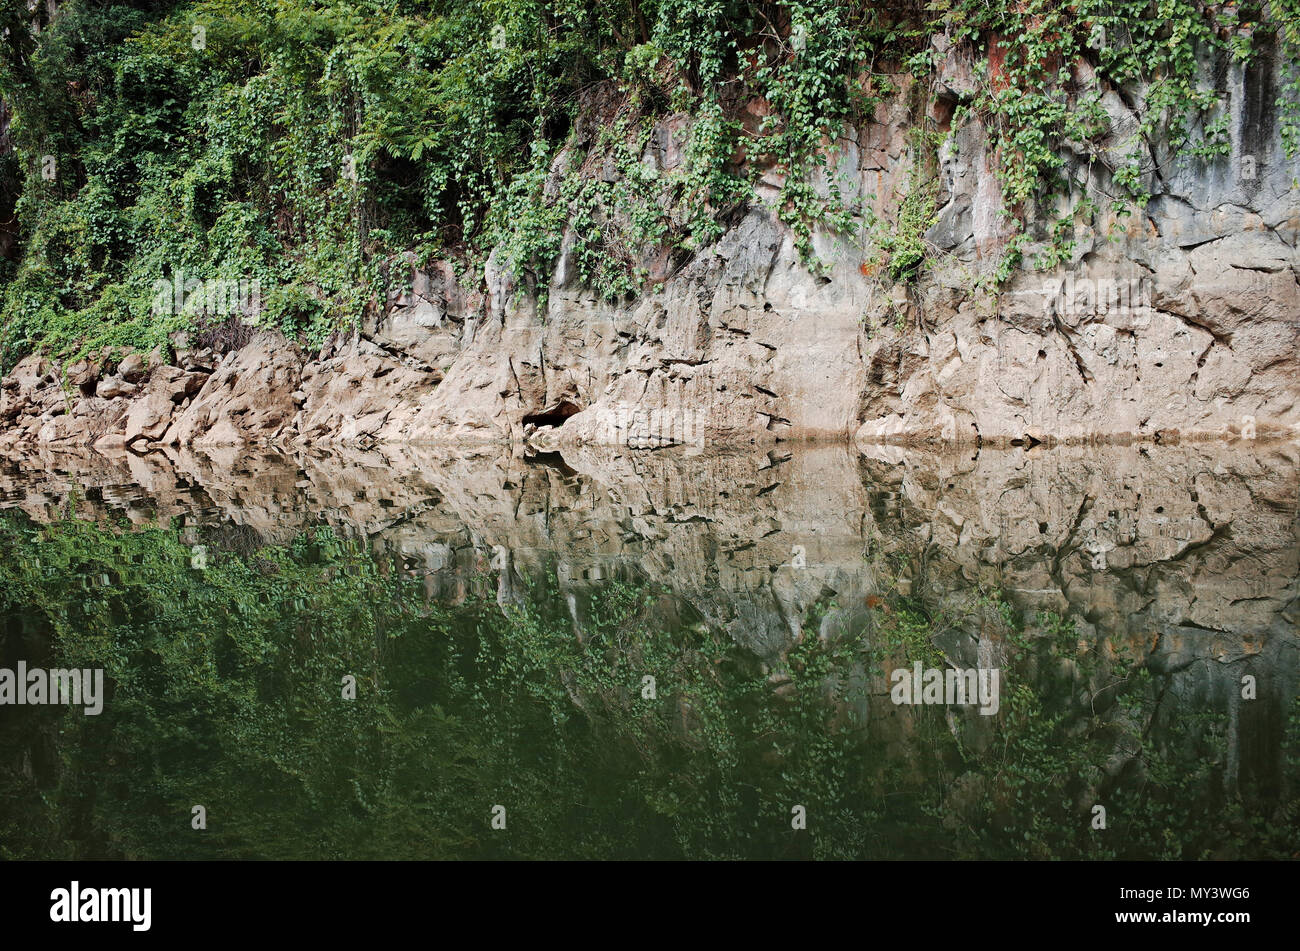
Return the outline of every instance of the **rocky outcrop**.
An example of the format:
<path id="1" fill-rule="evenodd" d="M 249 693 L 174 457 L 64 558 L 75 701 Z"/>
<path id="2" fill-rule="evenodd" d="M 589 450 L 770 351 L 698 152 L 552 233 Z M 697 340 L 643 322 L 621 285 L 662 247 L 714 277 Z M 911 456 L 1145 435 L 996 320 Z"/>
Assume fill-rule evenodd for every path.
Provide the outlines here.
<path id="1" fill-rule="evenodd" d="M 674 445 L 769 445 L 789 440 L 856 439 L 858 443 L 969 443 L 987 445 L 1206 438 L 1296 438 L 1300 430 L 1300 162 L 1285 156 L 1279 122 L 1249 104 L 1280 83 L 1281 62 L 1265 56 L 1226 75 L 1230 154 L 1186 163 L 1154 142 L 1140 176 L 1152 199 L 1127 220 L 1100 200 L 1129 151 L 1138 92 L 1105 90 L 1102 99 L 1115 131 L 1096 148 L 1068 151 L 1066 171 L 1103 210 L 1062 244 L 1047 241 L 1070 204 L 1007 208 L 1002 198 L 987 129 L 976 119 L 950 120 L 974 87 L 970 57 L 936 39 L 940 80 L 930 119 L 948 135 L 935 157 L 910 151 L 907 132 L 916 125 L 908 76 L 893 77 L 901 92 L 830 148 L 828 171 L 813 183 L 825 195 L 834 187 L 861 216 L 891 222 L 900 216 L 900 198 L 932 159 L 940 187 L 935 221 L 925 235 L 932 262 L 917 282 L 897 286 L 877 267 L 874 235 L 813 232 L 820 269 L 801 263 L 794 234 L 775 212 L 782 178 L 769 170 L 714 244 L 687 255 L 628 249 L 650 281 L 640 297 L 609 302 L 579 279 L 571 228 L 542 296 L 534 273 L 515 274 L 497 252 L 475 279 L 442 262 L 408 269 L 409 283 L 348 339 L 312 355 L 270 332 L 207 364 L 181 346 L 165 380 L 134 355 L 115 368 L 101 359 L 62 368 L 30 356 L 7 379 L 0 414 L 4 442 L 213 445 L 268 441 L 286 445 L 510 441 L 544 451 L 587 444 L 649 450 Z M 1001 286 L 993 278 L 1007 250 L 1008 214 L 1031 223 L 1025 261 L 1053 248 L 1060 260 L 1051 271 L 1017 271 Z M 691 117 L 675 115 L 658 123 L 641 159 L 648 168 L 668 173 L 682 162 Z M 574 141 L 555 162 L 557 178 L 598 127 L 579 122 Z M 1074 64 L 1081 89 L 1096 86 L 1086 63 Z"/>
<path id="2" fill-rule="evenodd" d="M 163 440 L 174 418 L 189 406 L 208 380 L 209 369 L 187 357 L 178 360 L 183 366 L 165 363 L 160 351 L 147 355 L 130 353 L 118 361 L 108 352 L 63 368 L 37 355 L 26 357 L 4 381 L 0 405 L 0 445 L 19 445 L 32 442 L 57 446 L 92 444 L 101 448 L 140 447 Z"/>

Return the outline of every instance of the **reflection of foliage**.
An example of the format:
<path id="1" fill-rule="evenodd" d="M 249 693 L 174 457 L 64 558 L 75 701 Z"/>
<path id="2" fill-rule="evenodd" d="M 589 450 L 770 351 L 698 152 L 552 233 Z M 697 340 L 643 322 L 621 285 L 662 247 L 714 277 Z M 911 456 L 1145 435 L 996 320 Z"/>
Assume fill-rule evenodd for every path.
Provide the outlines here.
<path id="1" fill-rule="evenodd" d="M 427 601 L 423 586 L 327 529 L 306 533 L 288 546 L 252 546 L 242 537 L 196 571 L 177 530 L 117 530 L 70 521 L 39 529 L 8 515 L 0 519 L 0 615 L 31 663 L 105 667 L 114 687 L 103 715 L 22 707 L 0 731 L 0 792 L 11 805 L 0 822 L 0 855 L 170 857 L 683 857 L 1198 856 L 1225 845 L 1240 855 L 1284 855 L 1294 838 L 1295 803 L 1221 795 L 1222 732 L 1188 717 L 1154 724 L 1156 689 L 1147 671 L 1080 648 L 1071 621 L 1046 615 L 1020 633 L 1004 600 L 985 601 L 961 617 L 906 599 L 879 605 L 866 649 L 847 623 L 826 641 L 815 634 L 838 605 L 822 602 L 775 671 L 758 664 L 671 596 L 628 581 L 607 581 L 570 603 L 553 575 L 532 581 L 525 597 L 506 606 L 476 594 L 457 604 Z M 968 711 L 892 707 L 869 668 L 911 659 L 942 665 L 935 634 L 977 614 L 1009 651 L 999 722 Z M 1087 828 L 1091 803 L 1106 803 L 1112 830 L 1098 835 Z M 209 830 L 189 829 L 190 806 L 207 806 Z M 808 808 L 808 833 L 790 831 L 794 804 Z M 489 829 L 490 808 L 506 805 L 508 832 Z M 1117 749 L 1133 752 L 1123 771 L 1102 769 Z M 357 700 L 341 699 L 342 675 L 357 678 Z M 6 665 L 18 656 L 11 633 L 1 645 Z M 656 697 L 642 696 L 645 676 L 655 677 Z M 30 753 L 34 779 L 17 766 Z M 1289 728 L 1294 751 L 1300 707 Z"/>

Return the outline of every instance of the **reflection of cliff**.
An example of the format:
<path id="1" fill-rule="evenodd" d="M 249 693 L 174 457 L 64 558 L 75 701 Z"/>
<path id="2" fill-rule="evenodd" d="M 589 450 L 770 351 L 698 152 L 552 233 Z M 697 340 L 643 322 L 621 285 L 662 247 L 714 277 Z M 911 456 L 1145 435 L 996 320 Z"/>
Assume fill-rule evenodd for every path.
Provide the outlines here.
<path id="1" fill-rule="evenodd" d="M 1211 446 L 1089 449 L 937 455 L 887 449 L 884 459 L 860 457 L 838 446 L 747 455 L 622 454 L 583 449 L 547 464 L 514 457 L 405 447 L 297 457 L 232 450 L 109 456 L 50 453 L 13 460 L 0 470 L 0 503 L 46 521 L 71 510 L 89 517 L 124 516 L 135 522 L 243 526 L 267 542 L 284 542 L 307 526 L 329 523 L 348 535 L 363 535 L 422 571 L 483 568 L 504 556 L 522 573 L 556 560 L 573 584 L 628 569 L 682 593 L 727 601 L 769 591 L 773 610 L 789 614 L 771 630 L 798 632 L 801 606 L 823 594 L 873 593 L 878 583 L 875 555 L 894 552 L 912 557 L 900 576 L 903 587 L 926 597 L 979 585 L 1002 588 L 1023 608 L 1068 611 L 1085 623 L 1135 638 L 1202 639 L 1227 661 L 1252 652 L 1265 635 L 1292 630 L 1298 568 L 1297 503 L 1300 454 L 1292 445 L 1276 444 L 1257 453 Z M 479 559 L 451 558 L 468 545 Z"/>
<path id="2" fill-rule="evenodd" d="M 904 454 L 866 463 L 875 535 L 910 556 L 903 580 L 926 603 L 960 611 L 973 585 L 999 589 L 1028 616 L 1046 610 L 1074 619 L 1081 660 L 1090 650 L 1101 654 L 1100 670 L 1088 679 L 1072 661 L 1065 664 L 1076 679 L 1076 702 L 1082 710 L 1107 711 L 1115 651 L 1125 649 L 1159 678 L 1158 726 L 1167 726 L 1187 714 L 1228 713 L 1226 784 L 1276 793 L 1282 776 L 1287 709 L 1300 688 L 1300 564 L 1297 457 L 1294 446 L 1253 453 L 1233 453 L 1205 446 L 1130 450 L 1060 449 L 1047 453 L 1004 453 L 941 457 Z M 1106 770 L 1112 775 L 1134 766 L 1121 739 Z M 1244 676 L 1256 678 L 1258 700 L 1242 700 Z M 1144 734 L 1153 724 L 1135 723 L 1127 728 Z"/>
<path id="3" fill-rule="evenodd" d="M 342 534 L 364 538 L 398 569 L 424 575 L 429 596 L 457 599 L 477 574 L 495 569 L 502 601 L 526 597 L 525 582 L 554 570 L 579 635 L 609 578 L 641 579 L 674 592 L 679 620 L 722 628 L 743 648 L 779 671 L 790 643 L 816 617 L 822 637 L 873 638 L 875 621 L 868 597 L 909 595 L 939 618 L 939 644 L 957 662 L 990 666 L 1004 661 L 1003 635 L 972 607 L 978 593 L 998 591 L 1028 619 L 1041 610 L 1074 619 L 1083 656 L 1102 658 L 1091 679 L 1079 674 L 1074 703 L 1106 711 L 1105 679 L 1116 649 L 1127 648 L 1161 678 L 1160 718 L 1198 710 L 1230 713 L 1229 775 L 1269 785 L 1277 779 L 1286 705 L 1297 692 L 1300 553 L 1297 517 L 1300 463 L 1294 446 L 1275 446 L 1255 452 L 1202 446 L 1039 450 L 936 455 L 885 449 L 874 459 L 837 447 L 757 454 L 622 454 L 587 448 L 544 460 L 404 447 L 294 458 L 237 451 L 104 457 L 45 454 L 0 471 L 0 501 L 44 521 L 68 512 L 165 524 L 175 517 L 193 541 L 241 535 L 281 543 L 313 524 L 331 524 Z M 1259 700 L 1241 701 L 1241 677 L 1257 677 Z"/>

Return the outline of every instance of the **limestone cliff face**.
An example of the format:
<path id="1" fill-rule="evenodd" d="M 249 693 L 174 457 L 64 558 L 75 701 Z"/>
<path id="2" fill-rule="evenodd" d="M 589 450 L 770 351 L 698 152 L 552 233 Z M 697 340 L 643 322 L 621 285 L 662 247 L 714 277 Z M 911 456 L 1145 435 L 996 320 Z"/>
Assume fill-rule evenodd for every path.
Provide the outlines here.
<path id="1" fill-rule="evenodd" d="M 1300 420 L 1300 160 L 1285 158 L 1275 106 L 1281 68 L 1268 56 L 1226 75 L 1231 155 L 1185 162 L 1148 142 L 1141 174 L 1152 200 L 1127 220 L 1108 211 L 1111 176 L 1131 147 L 1140 90 L 1111 90 L 1103 99 L 1114 129 L 1100 151 L 1067 156 L 1072 170 L 1103 214 L 1074 233 L 1069 256 L 1049 272 L 1018 271 L 997 289 L 991 278 L 1006 251 L 1008 214 L 1034 224 L 1025 260 L 1046 248 L 1046 231 L 1068 207 L 1005 207 L 983 125 L 950 119 L 971 88 L 971 62 L 940 44 L 940 83 L 926 119 L 949 133 L 941 150 L 938 219 L 925 235 L 931 261 L 917 281 L 898 287 L 872 268 L 872 240 L 817 231 L 813 245 L 827 268 L 816 274 L 799 261 L 793 234 L 773 210 L 781 179 L 769 171 L 719 241 L 683 261 L 647 251 L 642 258 L 653 289 L 633 301 L 608 304 L 578 279 L 568 233 L 542 305 L 531 277 L 513 274 L 494 254 L 481 281 L 466 287 L 446 261 L 411 272 L 412 284 L 350 338 L 314 356 L 268 332 L 226 355 L 179 346 L 131 379 L 90 362 L 69 369 L 30 357 L 6 381 L 0 412 L 3 442 L 214 445 L 266 441 L 288 444 L 507 440 L 547 450 L 584 444 L 647 448 L 678 444 L 764 444 L 782 440 L 855 439 L 862 445 L 890 442 L 1020 442 L 1278 436 L 1295 439 Z M 815 183 L 892 222 L 920 157 L 905 144 L 919 117 L 902 76 L 900 94 L 831 148 L 829 170 Z M 641 160 L 662 171 L 680 165 L 691 119 L 678 115 L 660 123 Z"/>

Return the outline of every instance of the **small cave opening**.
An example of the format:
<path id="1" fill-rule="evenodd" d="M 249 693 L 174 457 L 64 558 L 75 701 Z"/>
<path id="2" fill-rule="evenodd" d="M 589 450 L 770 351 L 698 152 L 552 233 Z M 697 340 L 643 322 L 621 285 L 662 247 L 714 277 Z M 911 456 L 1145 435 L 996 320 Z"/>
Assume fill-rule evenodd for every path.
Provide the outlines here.
<path id="1" fill-rule="evenodd" d="M 524 416 L 522 422 L 524 426 L 531 424 L 538 427 L 547 426 L 558 428 L 569 418 L 579 412 L 581 408 L 568 400 L 560 400 L 553 407 L 530 414 Z"/>

